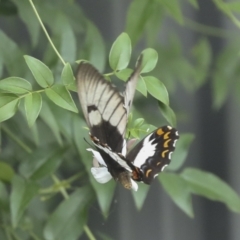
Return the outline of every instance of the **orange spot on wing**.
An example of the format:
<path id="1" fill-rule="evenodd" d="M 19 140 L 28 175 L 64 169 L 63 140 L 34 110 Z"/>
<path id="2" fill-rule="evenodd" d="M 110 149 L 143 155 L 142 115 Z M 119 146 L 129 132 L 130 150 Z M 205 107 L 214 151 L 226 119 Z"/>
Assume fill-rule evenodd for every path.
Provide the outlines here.
<path id="1" fill-rule="evenodd" d="M 168 133 L 164 134 L 164 138 L 163 136 L 164 139 L 168 139 L 169 137 L 170 132 L 166 132 Z"/>
<path id="2" fill-rule="evenodd" d="M 169 139 L 165 141 L 163 146 L 165 147 L 163 148 L 167 148 L 168 147 L 168 143 L 172 140 L 170 139 Z"/>
<path id="3" fill-rule="evenodd" d="M 161 158 L 165 158 L 165 154 L 169 152 L 169 150 L 164 150 L 166 151 L 163 151 L 161 155 L 163 157 Z"/>
<path id="4" fill-rule="evenodd" d="M 148 169 L 145 175 L 146 175 L 147 178 L 152 170 L 150 169 Z"/>
<path id="5" fill-rule="evenodd" d="M 164 132 L 160 127 L 157 131 L 158 136 L 159 135 L 163 135 L 164 133 Z"/>

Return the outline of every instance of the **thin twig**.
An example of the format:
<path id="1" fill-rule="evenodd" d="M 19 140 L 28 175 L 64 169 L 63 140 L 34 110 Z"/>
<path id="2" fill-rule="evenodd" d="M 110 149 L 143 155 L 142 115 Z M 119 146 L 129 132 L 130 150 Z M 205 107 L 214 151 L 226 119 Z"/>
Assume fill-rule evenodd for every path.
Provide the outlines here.
<path id="1" fill-rule="evenodd" d="M 61 186 L 61 182 L 60 181 L 57 177 L 56 175 L 52 175 L 52 178 L 54 182 L 60 186 L 60 191 L 64 198 L 65 199 L 69 199 L 69 196 L 65 188 Z"/>
<path id="2" fill-rule="evenodd" d="M 32 150 L 23 142 L 13 133 L 11 132 L 13 131 L 9 131 L 11 130 L 2 124 L 1 127 L 2 130 L 13 140 L 28 153 L 31 154 L 32 152 Z"/>
<path id="3" fill-rule="evenodd" d="M 61 61 L 62 61 L 63 65 L 67 65 L 66 64 L 62 57 L 56 48 L 51 39 L 41 19 L 34 4 L 33 4 L 32 0 L 29 0 L 30 3 L 33 9 L 34 13 L 35 13 L 38 20 L 47 38 L 53 49 Z"/>
<path id="4" fill-rule="evenodd" d="M 90 240 L 96 240 L 96 239 L 90 230 L 87 225 L 83 225 L 85 226 L 83 228 L 85 232 L 89 239 Z"/>

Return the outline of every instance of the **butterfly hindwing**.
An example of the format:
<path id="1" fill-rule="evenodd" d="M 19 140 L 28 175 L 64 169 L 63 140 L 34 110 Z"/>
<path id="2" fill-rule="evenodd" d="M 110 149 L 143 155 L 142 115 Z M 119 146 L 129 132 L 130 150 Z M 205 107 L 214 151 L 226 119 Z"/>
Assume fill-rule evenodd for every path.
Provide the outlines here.
<path id="1" fill-rule="evenodd" d="M 177 130 L 169 126 L 163 126 L 165 127 L 159 128 L 147 136 L 142 140 L 128 153 L 126 158 L 130 161 L 132 161 L 133 165 L 140 169 L 134 176 L 133 174 L 133 179 L 138 181 L 142 181 L 147 184 L 150 184 L 155 177 L 170 163 L 171 155 L 175 148 L 175 144 L 178 138 L 179 138 Z"/>

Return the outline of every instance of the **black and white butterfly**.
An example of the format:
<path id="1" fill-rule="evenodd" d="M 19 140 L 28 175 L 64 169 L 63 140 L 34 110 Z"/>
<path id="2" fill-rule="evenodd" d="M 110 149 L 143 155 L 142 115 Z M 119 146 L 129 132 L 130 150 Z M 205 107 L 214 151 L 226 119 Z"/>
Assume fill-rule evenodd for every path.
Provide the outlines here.
<path id="1" fill-rule="evenodd" d="M 135 181 L 139 181 L 150 185 L 152 181 L 170 162 L 171 155 L 175 148 L 175 144 L 178 138 L 178 134 L 177 130 L 169 126 L 159 128 L 148 135 L 142 140 L 131 150 L 127 154 L 127 144 L 125 138 L 127 122 L 135 91 L 137 82 L 141 69 L 141 61 L 142 57 L 140 57 L 134 71 L 127 81 L 125 91 L 121 93 L 109 82 L 105 80 L 103 76 L 90 64 L 85 62 L 80 62 L 77 72 L 78 93 L 83 113 L 90 131 L 90 137 L 97 150 L 87 149 L 93 153 L 94 160 L 91 171 L 95 179 L 100 183 L 106 183 L 113 177 L 115 180 L 120 182 L 125 188 L 137 190 L 138 186 Z"/>

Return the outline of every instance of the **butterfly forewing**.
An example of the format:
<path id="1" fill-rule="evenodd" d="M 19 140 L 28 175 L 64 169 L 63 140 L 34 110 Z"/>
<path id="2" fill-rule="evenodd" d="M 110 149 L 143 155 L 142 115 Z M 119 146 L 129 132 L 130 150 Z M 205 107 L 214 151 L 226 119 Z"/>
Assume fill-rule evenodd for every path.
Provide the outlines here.
<path id="1" fill-rule="evenodd" d="M 127 112 L 124 106 L 124 99 L 122 95 L 108 82 L 104 78 L 92 65 L 88 63 L 82 62 L 79 66 L 77 73 L 78 87 L 78 93 L 84 116 L 90 129 L 91 134 L 100 140 L 101 142 L 106 144 L 111 147 L 112 151 L 121 152 L 123 146 L 123 142 L 126 129 L 127 117 Z"/>
<path id="2" fill-rule="evenodd" d="M 165 127 L 159 128 L 150 134 L 141 141 L 128 153 L 126 158 L 130 161 L 132 161 L 133 165 L 140 169 L 139 176 L 137 172 L 134 180 L 141 181 L 147 184 L 150 184 L 156 175 L 164 169 L 170 162 L 171 155 L 175 148 L 175 144 L 178 138 L 179 138 L 177 130 L 169 126 L 163 126 Z"/>
<path id="3" fill-rule="evenodd" d="M 141 65 L 142 59 L 142 55 L 141 55 L 138 60 L 136 66 L 136 68 L 132 74 L 129 78 L 126 84 L 126 87 L 124 93 L 124 101 L 127 112 L 127 116 L 128 115 L 131 107 L 135 92 L 135 91 L 137 84 L 138 78 L 140 77 Z"/>

